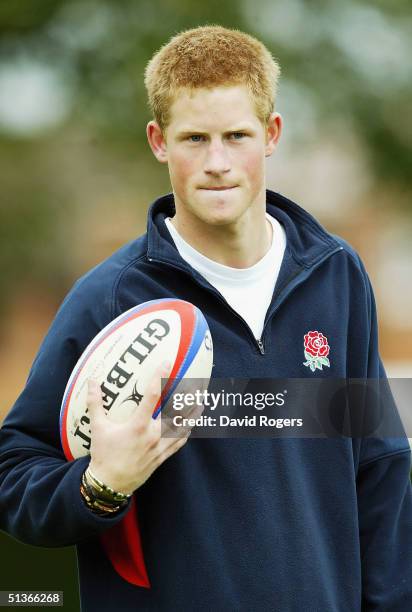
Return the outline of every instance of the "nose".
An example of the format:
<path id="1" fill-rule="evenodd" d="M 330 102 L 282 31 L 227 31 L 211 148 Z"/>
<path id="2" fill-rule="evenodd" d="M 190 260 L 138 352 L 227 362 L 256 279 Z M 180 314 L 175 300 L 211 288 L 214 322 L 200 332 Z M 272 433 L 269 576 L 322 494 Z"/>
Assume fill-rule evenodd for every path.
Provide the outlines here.
<path id="1" fill-rule="evenodd" d="M 230 157 L 224 143 L 215 141 L 210 143 L 208 147 L 204 164 L 204 170 L 206 174 L 218 175 L 227 172 L 231 169 L 231 164 Z"/>

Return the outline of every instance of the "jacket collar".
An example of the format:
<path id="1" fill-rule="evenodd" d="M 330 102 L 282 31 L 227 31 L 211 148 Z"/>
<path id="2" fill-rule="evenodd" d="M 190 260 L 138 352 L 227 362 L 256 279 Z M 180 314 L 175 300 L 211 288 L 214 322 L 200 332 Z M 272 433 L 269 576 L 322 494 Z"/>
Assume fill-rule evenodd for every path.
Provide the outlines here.
<path id="1" fill-rule="evenodd" d="M 299 268 L 310 268 L 329 254 L 335 251 L 340 246 L 337 240 L 323 228 L 321 224 L 309 213 L 295 203 L 278 193 L 267 189 L 267 212 L 278 220 L 285 228 L 288 255 Z M 147 255 L 149 259 L 173 263 L 180 266 L 185 265 L 175 246 L 165 223 L 165 217 L 175 215 L 175 210 L 173 194 L 168 194 L 157 199 L 150 208 L 148 213 L 147 234 L 148 242 Z"/>

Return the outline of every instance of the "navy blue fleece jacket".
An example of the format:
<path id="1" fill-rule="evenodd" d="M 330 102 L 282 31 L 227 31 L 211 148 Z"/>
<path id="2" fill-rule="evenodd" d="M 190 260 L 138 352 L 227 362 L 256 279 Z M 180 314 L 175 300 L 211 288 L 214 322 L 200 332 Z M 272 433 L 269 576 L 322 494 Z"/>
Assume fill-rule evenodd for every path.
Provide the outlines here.
<path id="1" fill-rule="evenodd" d="M 370 282 L 358 255 L 342 240 L 329 234 L 309 213 L 281 195 L 267 191 L 267 209 L 285 228 L 288 243 L 259 344 L 246 324 L 217 291 L 179 256 L 163 220 L 173 214 L 173 196 L 160 197 L 149 210 L 147 234 L 129 243 L 79 280 L 64 300 L 37 355 L 25 388 L 0 429 L 0 528 L 22 541 L 41 546 L 77 545 L 82 610 L 214 611 L 310 612 L 410 612 L 412 608 L 412 495 L 409 477 L 410 451 L 407 438 L 261 439 L 193 439 L 163 464 L 135 494 L 135 504 L 113 518 L 96 517 L 83 503 L 79 490 L 81 475 L 88 463 L 88 457 L 66 462 L 59 439 L 59 408 L 67 380 L 81 352 L 100 329 L 125 310 L 148 300 L 169 297 L 190 301 L 203 311 L 214 339 L 214 378 L 310 378 L 316 376 L 359 378 L 386 376 L 379 355 L 375 305 Z M 137 510 L 150 589 L 130 584 L 116 573 L 101 546 L 100 534 Z M 303 337 L 310 330 L 319 330 L 328 338 L 330 367 L 313 372 L 303 365 Z"/>

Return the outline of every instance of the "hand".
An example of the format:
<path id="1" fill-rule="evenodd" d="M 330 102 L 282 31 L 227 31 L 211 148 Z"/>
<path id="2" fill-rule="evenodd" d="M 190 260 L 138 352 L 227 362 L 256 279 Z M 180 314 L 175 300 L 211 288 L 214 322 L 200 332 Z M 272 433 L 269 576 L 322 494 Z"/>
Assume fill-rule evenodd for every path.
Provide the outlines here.
<path id="1" fill-rule="evenodd" d="M 117 491 L 129 494 L 139 488 L 161 464 L 185 444 L 190 434 L 191 429 L 179 432 L 179 437 L 167 438 L 161 437 L 161 418 L 153 419 L 152 414 L 161 392 L 160 386 L 162 378 L 167 378 L 171 369 L 164 364 L 154 375 L 148 385 L 144 398 L 131 416 L 126 422 L 120 423 L 110 420 L 103 406 L 100 387 L 97 381 L 89 380 L 88 396 L 87 403 L 90 416 L 91 438 L 91 453 L 90 470 L 96 477 L 108 486 Z"/>

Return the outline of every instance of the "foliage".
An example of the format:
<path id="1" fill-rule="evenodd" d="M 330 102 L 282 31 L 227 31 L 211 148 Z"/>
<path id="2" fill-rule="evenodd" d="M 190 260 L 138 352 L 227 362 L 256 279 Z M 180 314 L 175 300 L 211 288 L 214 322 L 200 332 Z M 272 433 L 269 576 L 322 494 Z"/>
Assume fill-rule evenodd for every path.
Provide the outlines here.
<path id="1" fill-rule="evenodd" d="M 336 0 L 291 0 L 287 3 L 274 0 L 261 0 L 253 4 L 247 0 L 212 0 L 200 3 L 190 0 L 25 0 L 0 3 L 0 69 L 9 66 L 19 68 L 21 61 L 46 66 L 60 77 L 60 97 L 66 96 L 66 109 L 57 123 L 39 133 L 13 133 L 4 124 L 0 133 L 0 155 L 4 159 L 3 170 L 7 173 L 0 212 L 1 218 L 0 255 L 6 264 L 6 273 L 0 280 L 2 292 L 31 271 L 41 276 L 43 270 L 58 283 L 56 269 L 68 274 L 68 265 L 61 257 L 62 226 L 70 215 L 70 201 L 65 183 L 58 182 L 59 170 L 47 171 L 57 140 L 64 151 L 67 139 L 77 138 L 96 144 L 98 155 L 105 150 L 125 161 L 134 156 L 144 169 L 149 155 L 145 139 L 145 124 L 149 118 L 143 83 L 144 67 L 154 51 L 178 31 L 201 24 L 216 23 L 242 29 L 260 37 L 281 62 L 285 84 L 298 84 L 303 103 L 312 100 L 316 108 L 316 134 L 339 133 L 342 127 L 355 133 L 369 159 L 378 184 L 392 185 L 396 191 L 407 195 L 411 190 L 412 124 L 406 120 L 411 101 L 411 17 L 409 0 L 352 1 L 343 3 Z M 145 171 L 136 169 L 136 193 L 140 180 L 145 180 Z M 17 179 L 16 168 L 24 180 Z M 130 180 L 121 174 L 119 181 Z M 74 172 L 72 181 L 80 180 Z"/>

